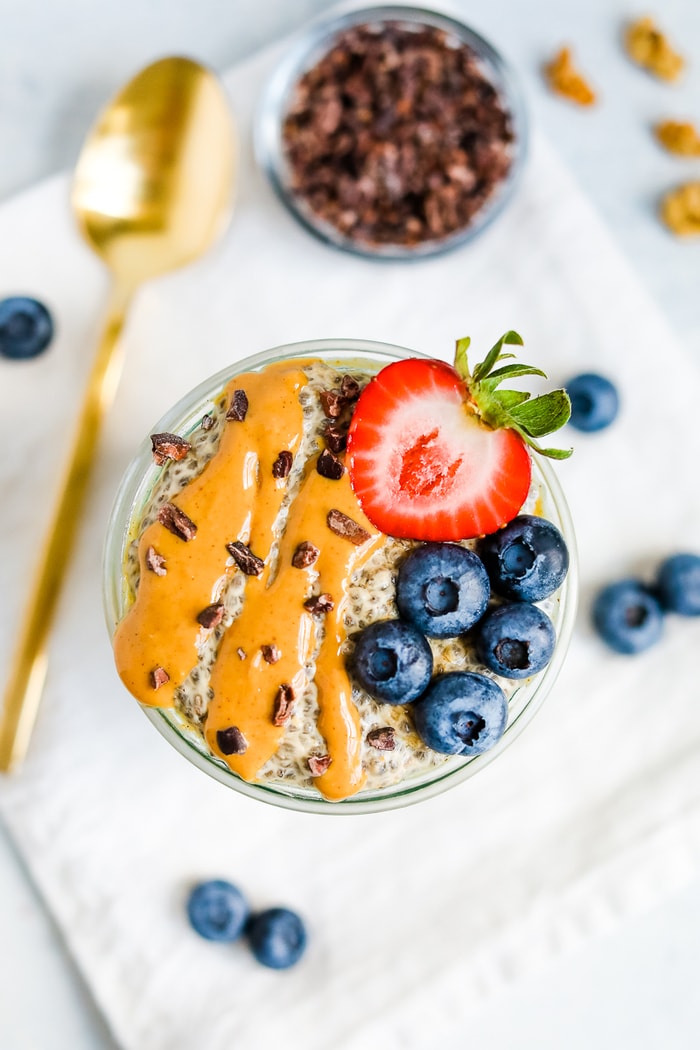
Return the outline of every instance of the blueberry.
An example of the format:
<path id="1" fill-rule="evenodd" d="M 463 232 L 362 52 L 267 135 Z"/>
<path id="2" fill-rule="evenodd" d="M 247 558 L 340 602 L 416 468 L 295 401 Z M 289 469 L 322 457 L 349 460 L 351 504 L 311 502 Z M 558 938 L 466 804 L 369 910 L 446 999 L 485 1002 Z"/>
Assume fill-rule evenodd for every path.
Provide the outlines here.
<path id="1" fill-rule="evenodd" d="M 658 572 L 656 584 L 656 593 L 663 608 L 685 616 L 700 616 L 700 556 L 689 553 L 679 553 L 668 558 L 661 565 Z"/>
<path id="2" fill-rule="evenodd" d="M 466 631 L 484 614 L 490 594 L 490 586 L 486 571 L 479 557 L 472 551 L 454 543 L 427 543 L 413 550 L 403 562 L 398 573 L 396 600 L 400 614 L 429 637 L 453 637 Z"/>
<path id="3" fill-rule="evenodd" d="M 493 590 L 501 596 L 516 601 L 537 602 L 547 597 L 559 588 L 567 574 L 569 563 L 569 553 L 561 533 L 553 523 L 539 516 L 523 514 L 515 518 L 503 528 L 483 538 L 479 543 L 477 549 L 489 575 Z"/>
<path id="4" fill-rule="evenodd" d="M 296 913 L 286 908 L 275 907 L 251 916 L 246 931 L 253 954 L 261 964 L 274 969 L 286 969 L 298 962 L 304 952 L 307 942 L 307 937 L 303 921 Z"/>
<path id="5" fill-rule="evenodd" d="M 619 408 L 619 399 L 617 389 L 609 379 L 596 373 L 583 373 L 571 379 L 565 387 L 571 402 L 571 416 L 569 422 L 576 429 L 586 432 L 592 432 L 602 430 L 611 424 L 617 416 Z"/>
<path id="6" fill-rule="evenodd" d="M 224 880 L 217 879 L 199 883 L 192 891 L 187 903 L 187 913 L 192 926 L 198 934 L 209 940 L 227 942 L 234 941 L 242 934 L 249 915 L 249 907 L 242 893 L 232 884 Z"/>
<path id="7" fill-rule="evenodd" d="M 53 324 L 51 316 L 46 307 L 36 299 L 16 296 L 0 300 L 0 356 L 16 359 L 28 359 L 36 356 L 46 349 L 53 337 Z"/>
<path id="8" fill-rule="evenodd" d="M 663 627 L 663 611 L 660 604 L 648 588 L 636 580 L 627 579 L 607 585 L 598 594 L 593 605 L 593 623 L 601 637 L 615 651 L 626 654 L 634 654 L 647 649 L 659 640 Z"/>
<path id="9" fill-rule="evenodd" d="M 555 630 L 549 617 L 537 606 L 516 602 L 496 607 L 485 616 L 477 627 L 476 644 L 479 656 L 485 665 L 495 673 L 508 678 L 517 679 L 525 678 L 542 670 L 550 662 L 556 639 Z"/>
<path id="10" fill-rule="evenodd" d="M 432 750 L 446 754 L 478 755 L 492 747 L 504 733 L 508 715 L 508 706 L 504 692 L 497 683 L 483 675 L 472 672 L 450 672 L 436 676 L 424 694 L 413 706 L 415 728 L 422 741 Z"/>
<path id="11" fill-rule="evenodd" d="M 433 665 L 432 651 L 425 637 L 413 626 L 400 620 L 388 620 L 374 623 L 367 627 L 358 636 L 353 656 L 353 668 L 358 681 L 370 695 L 383 702 L 394 704 L 402 704 L 412 702 L 423 692 L 431 677 Z"/>

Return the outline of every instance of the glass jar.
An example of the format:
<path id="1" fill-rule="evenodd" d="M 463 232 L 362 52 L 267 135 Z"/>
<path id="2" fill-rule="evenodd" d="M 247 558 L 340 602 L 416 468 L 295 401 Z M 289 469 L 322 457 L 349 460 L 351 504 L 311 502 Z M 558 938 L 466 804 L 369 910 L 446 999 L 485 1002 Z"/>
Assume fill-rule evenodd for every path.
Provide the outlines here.
<path id="1" fill-rule="evenodd" d="M 560 529 L 569 549 L 570 565 L 567 577 L 547 609 L 556 630 L 556 644 L 551 660 L 543 672 L 517 683 L 509 699 L 509 715 L 506 730 L 494 748 L 474 757 L 446 756 L 444 763 L 387 788 L 365 789 L 342 801 L 330 802 L 313 787 L 295 786 L 285 782 L 247 782 L 240 777 L 210 752 L 201 733 L 175 708 L 159 708 L 142 705 L 144 712 L 160 732 L 185 758 L 226 786 L 254 798 L 289 809 L 318 813 L 365 813 L 400 808 L 442 792 L 464 781 L 501 754 L 531 720 L 554 684 L 566 654 L 575 617 L 577 596 L 577 571 L 575 539 L 569 511 L 556 474 L 546 460 L 533 455 L 533 476 L 544 515 Z M 173 432 L 185 437 L 196 429 L 226 385 L 239 373 L 262 370 L 270 364 L 301 358 L 320 358 L 342 371 L 355 368 L 372 373 L 401 358 L 427 356 L 400 347 L 363 340 L 331 339 L 304 342 L 278 347 L 236 363 L 209 378 L 179 401 L 154 427 L 152 432 Z M 124 570 L 127 550 L 162 468 L 154 464 L 150 439 L 146 438 L 138 449 L 121 482 L 110 519 L 103 561 L 103 592 L 107 624 L 111 637 L 130 606 L 131 596 Z"/>
<path id="2" fill-rule="evenodd" d="M 285 50 L 265 87 L 254 121 L 254 144 L 257 161 L 268 176 L 277 196 L 303 226 L 327 244 L 366 257 L 377 259 L 408 260 L 438 255 L 471 242 L 499 217 L 513 197 L 520 183 L 528 152 L 528 120 L 523 91 L 512 67 L 493 45 L 461 21 L 442 12 L 420 7 L 397 5 L 379 5 L 350 11 L 316 20 L 294 37 Z M 409 31 L 428 28 L 441 31 L 453 42 L 467 47 L 473 54 L 484 77 L 496 90 L 505 110 L 509 114 L 513 140 L 509 149 L 510 165 L 506 175 L 467 224 L 449 234 L 412 245 L 367 243 L 347 234 L 322 218 L 293 188 L 293 180 L 285 149 L 283 129 L 296 86 L 303 75 L 328 53 L 347 30 L 363 27 L 376 30 L 388 22 Z"/>

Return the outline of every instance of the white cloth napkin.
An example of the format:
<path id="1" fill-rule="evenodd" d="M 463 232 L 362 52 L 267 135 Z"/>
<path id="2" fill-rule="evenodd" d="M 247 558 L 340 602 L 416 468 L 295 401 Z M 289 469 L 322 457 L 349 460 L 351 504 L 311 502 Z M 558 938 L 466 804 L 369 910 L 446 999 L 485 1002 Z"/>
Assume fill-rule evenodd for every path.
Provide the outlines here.
<path id="1" fill-rule="evenodd" d="M 52 642 L 49 679 L 31 754 L 19 775 L 0 783 L 0 809 L 119 1042 L 129 1050 L 217 1050 L 230 1047 L 344 1048 L 453 1046 L 467 1013 L 515 977 L 647 906 L 700 870 L 700 709 L 697 696 L 697 622 L 669 618 L 664 642 L 637 659 L 612 655 L 594 636 L 587 621 L 591 595 L 605 580 L 651 571 L 665 554 L 698 547 L 699 369 L 673 338 L 551 148 L 536 135 L 523 187 L 507 213 L 475 244 L 442 258 L 411 264 L 378 264 L 336 252 L 311 239 L 282 208 L 252 160 L 250 115 L 273 58 L 268 51 L 226 79 L 242 134 L 241 181 L 234 221 L 225 239 L 204 261 L 143 290 L 129 322 L 126 371 L 105 435 L 96 482 Z M 341 336 L 383 339 L 449 358 L 456 338 L 468 334 L 484 351 L 509 326 L 524 334 L 525 358 L 543 366 L 556 383 L 585 368 L 605 371 L 619 383 L 624 407 L 616 427 L 598 436 L 567 435 L 577 453 L 558 468 L 579 527 L 582 609 L 566 667 L 538 718 L 497 762 L 445 796 L 401 812 L 344 819 L 292 814 L 237 796 L 190 766 L 161 739 L 116 678 L 100 607 L 100 550 L 116 485 L 137 444 L 171 403 L 207 375 L 251 352 L 303 338 Z M 59 334 L 48 354 L 29 364 L 0 361 L 2 555 L 0 589 L 0 666 L 7 666 L 18 619 L 99 323 L 107 276 L 71 227 L 65 178 L 59 176 L 0 209 L 0 290 L 36 294 L 54 309 Z M 244 947 L 206 944 L 188 930 L 182 904 L 191 881 L 216 875 L 238 882 L 258 908 L 284 902 L 304 913 L 311 931 L 308 955 L 295 970 L 280 975 L 257 966 Z"/>

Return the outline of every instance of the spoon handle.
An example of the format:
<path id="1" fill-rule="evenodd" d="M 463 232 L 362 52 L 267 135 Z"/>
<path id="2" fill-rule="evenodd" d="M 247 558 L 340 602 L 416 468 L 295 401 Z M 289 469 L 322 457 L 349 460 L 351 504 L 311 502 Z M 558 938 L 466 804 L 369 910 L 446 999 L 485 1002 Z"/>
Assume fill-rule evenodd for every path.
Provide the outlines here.
<path id="1" fill-rule="evenodd" d="M 8 772 L 17 767 L 26 754 L 38 711 L 47 670 L 47 646 L 60 592 L 77 534 L 96 452 L 103 419 L 113 400 L 121 373 L 123 357 L 119 338 L 123 327 L 131 291 L 115 283 L 111 293 L 104 332 L 89 376 L 71 452 L 68 460 L 51 523 L 45 538 L 13 658 L 0 721 L 0 772 Z"/>

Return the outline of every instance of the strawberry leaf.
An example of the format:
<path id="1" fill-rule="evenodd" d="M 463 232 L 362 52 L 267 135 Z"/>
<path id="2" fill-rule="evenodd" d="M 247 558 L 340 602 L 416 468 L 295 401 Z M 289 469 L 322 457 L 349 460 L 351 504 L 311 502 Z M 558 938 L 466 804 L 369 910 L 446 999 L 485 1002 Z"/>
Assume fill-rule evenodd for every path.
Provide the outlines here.
<path id="1" fill-rule="evenodd" d="M 563 426 L 569 419 L 571 411 L 571 404 L 568 396 L 563 389 L 558 389 L 528 400 L 514 407 L 511 414 L 514 421 L 531 436 L 540 437 L 549 434 Z"/>
<path id="2" fill-rule="evenodd" d="M 506 410 L 512 413 L 513 408 L 525 402 L 530 398 L 530 394 L 527 392 L 512 390 L 503 390 L 498 392 L 497 397 L 498 403 Z"/>
<path id="3" fill-rule="evenodd" d="M 535 375 L 543 378 L 547 378 L 546 373 L 539 369 L 532 366 L 516 364 L 510 364 L 497 369 L 489 373 L 488 377 L 481 382 L 490 385 L 492 389 L 506 378 L 514 378 L 526 375 Z"/>
<path id="4" fill-rule="evenodd" d="M 470 337 L 466 337 L 457 341 L 455 359 L 454 365 L 461 378 L 467 381 L 470 377 L 467 356 L 468 349 L 471 343 Z"/>
<path id="5" fill-rule="evenodd" d="M 545 457 L 557 460 L 563 460 L 569 458 L 573 453 L 573 448 L 566 449 L 548 448 L 540 448 L 538 450 L 540 454 L 545 456 Z"/>
<path id="6" fill-rule="evenodd" d="M 521 433 L 521 435 L 529 447 L 530 447 L 539 454 L 551 459 L 562 460 L 569 458 L 573 454 L 573 449 L 542 448 L 535 440 L 528 436 Z"/>
<path id="7" fill-rule="evenodd" d="M 512 357 L 515 355 L 509 354 L 504 354 L 501 352 L 504 345 L 523 345 L 523 341 L 520 335 L 514 331 L 510 330 L 505 333 L 491 349 L 484 360 L 474 369 L 473 378 L 475 382 L 479 382 L 487 376 L 498 360 Z"/>

